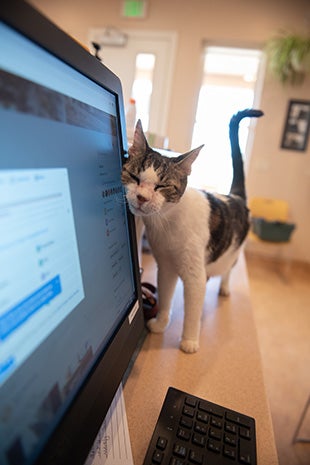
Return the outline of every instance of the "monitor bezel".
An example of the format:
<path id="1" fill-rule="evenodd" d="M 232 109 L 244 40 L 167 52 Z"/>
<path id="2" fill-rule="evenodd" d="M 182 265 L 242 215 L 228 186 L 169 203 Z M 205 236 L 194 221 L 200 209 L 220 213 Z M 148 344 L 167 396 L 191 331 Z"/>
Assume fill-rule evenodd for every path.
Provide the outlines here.
<path id="1" fill-rule="evenodd" d="M 101 357 L 96 363 L 57 428 L 53 433 L 34 463 L 38 465 L 66 465 L 71 462 L 77 465 L 84 463 L 90 450 L 119 385 L 128 371 L 134 356 L 145 335 L 138 258 L 135 236 L 135 224 L 133 215 L 128 211 L 128 226 L 131 244 L 134 274 L 139 308 L 132 320 L 129 316 L 134 307 L 130 309 L 118 327 Z M 1 20 L 14 29 L 91 80 L 113 93 L 116 98 L 119 125 L 122 161 L 126 161 L 127 145 L 122 87 L 119 78 L 73 39 L 33 7 L 21 0 L 4 0 L 0 5 Z"/>

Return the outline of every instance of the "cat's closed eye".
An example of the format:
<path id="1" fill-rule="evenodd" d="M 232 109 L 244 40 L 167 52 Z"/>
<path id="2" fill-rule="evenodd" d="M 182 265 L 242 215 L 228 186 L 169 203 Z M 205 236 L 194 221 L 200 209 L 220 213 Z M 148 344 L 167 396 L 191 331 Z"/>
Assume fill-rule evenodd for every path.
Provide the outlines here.
<path id="1" fill-rule="evenodd" d="M 132 180 L 134 180 L 139 186 L 140 182 L 140 181 L 139 177 L 130 172 L 131 171 L 126 170 L 127 174 L 128 173 Z"/>
<path id="2" fill-rule="evenodd" d="M 159 189 L 172 189 L 177 192 L 178 190 L 177 186 L 172 184 L 157 184 L 154 189 L 155 191 Z"/>
<path id="3" fill-rule="evenodd" d="M 167 185 L 161 184 L 156 184 L 158 185 L 155 185 L 154 189 L 156 192 L 156 190 L 168 187 Z"/>

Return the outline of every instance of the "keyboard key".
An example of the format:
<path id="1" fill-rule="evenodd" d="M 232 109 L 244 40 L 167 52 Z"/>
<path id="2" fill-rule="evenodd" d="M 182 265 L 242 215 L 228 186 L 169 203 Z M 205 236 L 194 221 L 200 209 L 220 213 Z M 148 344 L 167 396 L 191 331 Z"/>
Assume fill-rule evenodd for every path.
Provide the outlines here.
<path id="1" fill-rule="evenodd" d="M 245 426 L 250 426 L 250 420 L 244 416 L 238 413 L 234 412 L 226 412 L 226 419 L 232 422 Z"/>
<path id="2" fill-rule="evenodd" d="M 241 437 L 249 440 L 251 437 L 250 429 L 248 428 L 243 427 L 239 427 L 239 434 Z"/>
<path id="3" fill-rule="evenodd" d="M 153 454 L 153 455 L 152 459 L 153 463 L 157 464 L 161 464 L 164 456 L 162 452 L 155 450 Z"/>
<path id="4" fill-rule="evenodd" d="M 194 408 L 196 407 L 197 403 L 196 399 L 192 397 L 186 396 L 185 399 L 185 404 L 186 404 Z"/>
<path id="5" fill-rule="evenodd" d="M 208 402 L 204 401 L 200 401 L 199 404 L 199 409 L 214 415 L 220 417 L 218 418 L 223 418 L 223 415 L 221 411 L 217 408 Z"/>
<path id="6" fill-rule="evenodd" d="M 207 426 L 204 425 L 204 424 L 196 422 L 194 428 L 195 431 L 201 434 L 205 435 L 207 432 Z"/>
<path id="7" fill-rule="evenodd" d="M 236 447 L 237 443 L 237 440 L 235 435 L 232 435 L 228 433 L 227 433 L 225 434 L 224 435 L 224 442 L 229 445 L 232 446 Z"/>
<path id="8" fill-rule="evenodd" d="M 221 429 L 222 427 L 222 421 L 219 419 L 212 417 L 211 418 L 211 425 L 216 427 L 217 428 Z"/>
<path id="9" fill-rule="evenodd" d="M 206 442 L 205 436 L 203 436 L 199 434 L 194 434 L 192 438 L 193 445 L 194 444 L 195 444 L 201 447 L 204 447 Z"/>
<path id="10" fill-rule="evenodd" d="M 232 459 L 235 459 L 236 457 L 236 450 L 232 448 L 231 448 L 228 446 L 224 446 L 223 451 L 223 455 Z"/>
<path id="11" fill-rule="evenodd" d="M 182 426 L 186 428 L 191 429 L 193 425 L 193 420 L 190 419 L 185 417 L 181 417 L 180 424 L 180 426 Z"/>
<path id="12" fill-rule="evenodd" d="M 188 417 L 193 418 L 195 414 L 195 410 L 191 407 L 187 406 L 184 406 L 183 409 L 183 414 Z"/>
<path id="13" fill-rule="evenodd" d="M 167 444 L 167 439 L 163 438 L 164 437 L 159 437 L 156 444 L 159 449 L 164 450 L 166 448 Z"/>
<path id="14" fill-rule="evenodd" d="M 239 445 L 239 459 L 241 463 L 249 465 L 252 463 L 251 460 L 251 449 L 249 441 L 241 439 L 240 438 Z"/>
<path id="15" fill-rule="evenodd" d="M 177 433 L 177 437 L 186 441 L 190 440 L 191 432 L 182 428 L 179 428 Z"/>
<path id="16" fill-rule="evenodd" d="M 221 449 L 221 443 L 216 441 L 214 441 L 211 439 L 208 440 L 207 448 L 211 451 L 216 453 L 220 453 Z"/>
<path id="17" fill-rule="evenodd" d="M 212 439 L 216 439 L 220 441 L 222 437 L 221 432 L 219 430 L 212 428 L 210 428 L 209 431 L 209 437 L 214 438 Z"/>
<path id="18" fill-rule="evenodd" d="M 191 463 L 198 464 L 202 464 L 203 462 L 203 457 L 202 453 L 192 450 L 191 450 L 189 454 L 189 460 Z"/>
<path id="19" fill-rule="evenodd" d="M 200 412 L 198 411 L 196 416 L 197 420 L 202 422 L 206 424 L 208 423 L 209 419 L 209 415 L 203 412 Z"/>
<path id="20" fill-rule="evenodd" d="M 169 465 L 186 465 L 186 462 L 178 458 L 172 457 L 169 463 Z"/>
<path id="21" fill-rule="evenodd" d="M 229 432 L 230 433 L 235 434 L 237 433 L 237 429 L 236 425 L 235 425 L 231 423 L 226 422 L 225 425 L 225 431 Z"/>
<path id="22" fill-rule="evenodd" d="M 181 444 L 177 443 L 174 445 L 173 452 L 174 454 L 182 458 L 186 457 L 187 451 L 187 449 Z"/>

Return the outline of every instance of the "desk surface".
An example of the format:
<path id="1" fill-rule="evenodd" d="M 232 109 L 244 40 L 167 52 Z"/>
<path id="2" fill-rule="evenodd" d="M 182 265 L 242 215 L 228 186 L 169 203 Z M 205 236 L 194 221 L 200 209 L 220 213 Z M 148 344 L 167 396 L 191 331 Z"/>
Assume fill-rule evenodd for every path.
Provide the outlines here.
<path id="1" fill-rule="evenodd" d="M 229 298 L 218 297 L 219 279 L 215 277 L 208 282 L 204 307 L 199 351 L 194 354 L 185 354 L 178 349 L 183 319 L 183 293 L 182 282 L 178 283 L 173 303 L 173 312 L 170 325 L 164 334 L 148 334 L 124 388 L 125 401 L 133 455 L 135 465 L 141 465 L 168 387 L 172 386 L 253 417 L 256 419 L 258 465 L 277 465 L 278 463 L 268 402 L 266 395 L 256 329 L 251 306 L 249 287 L 244 257 L 242 255 L 231 276 L 231 294 Z M 156 266 L 151 255 L 144 255 L 143 260 L 144 273 L 141 280 L 155 283 Z"/>

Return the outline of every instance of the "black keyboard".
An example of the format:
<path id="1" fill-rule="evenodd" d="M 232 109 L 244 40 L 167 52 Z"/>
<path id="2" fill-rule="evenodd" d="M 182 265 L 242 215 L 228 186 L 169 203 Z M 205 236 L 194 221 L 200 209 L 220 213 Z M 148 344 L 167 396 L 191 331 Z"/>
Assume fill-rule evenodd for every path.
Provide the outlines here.
<path id="1" fill-rule="evenodd" d="M 237 464 L 256 465 L 256 443 L 255 422 L 253 418 L 223 407 L 171 387 L 168 390 L 147 451 L 143 465 L 230 465 Z"/>

